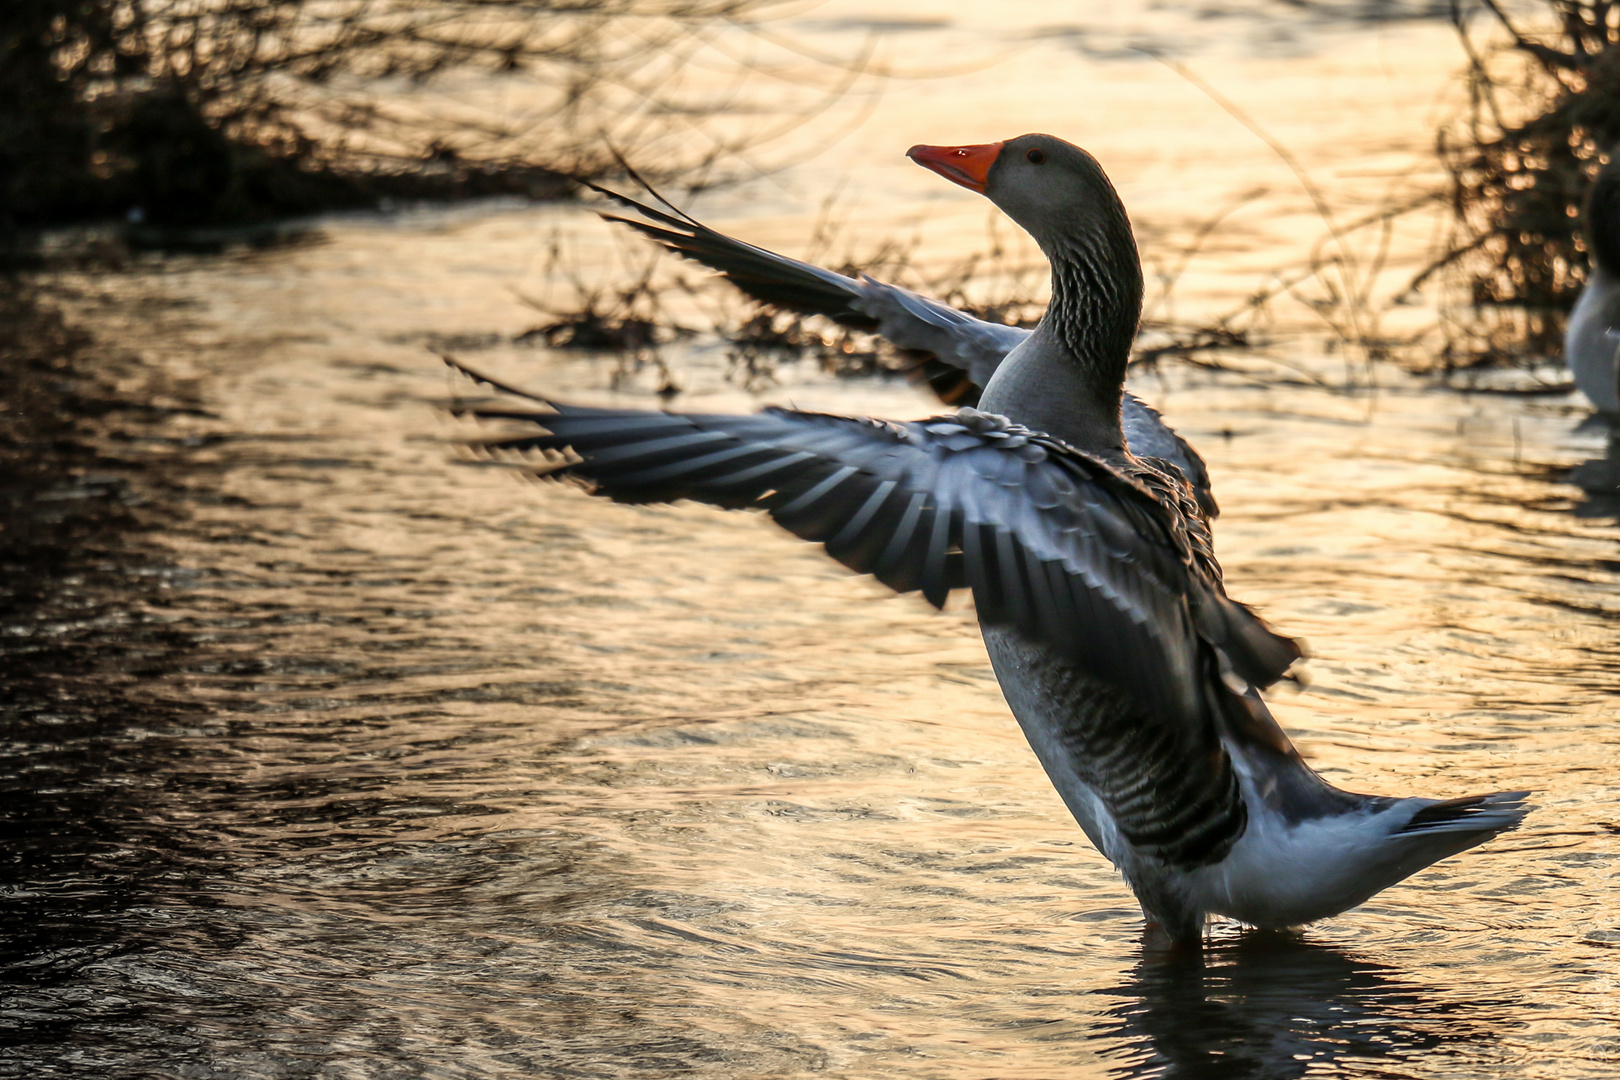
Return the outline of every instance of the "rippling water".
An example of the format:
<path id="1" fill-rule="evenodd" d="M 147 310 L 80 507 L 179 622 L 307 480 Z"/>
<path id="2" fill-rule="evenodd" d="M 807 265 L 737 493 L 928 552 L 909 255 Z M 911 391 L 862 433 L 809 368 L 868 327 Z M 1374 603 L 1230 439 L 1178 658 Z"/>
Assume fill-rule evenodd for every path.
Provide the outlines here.
<path id="1" fill-rule="evenodd" d="M 1601 451 L 1603 438 L 1573 432 L 1582 411 L 1565 397 L 1471 396 L 1401 384 L 1361 395 L 1172 370 L 1139 384 L 1204 449 L 1226 508 L 1217 534 L 1233 591 L 1313 643 L 1315 684 L 1277 707 L 1319 769 L 1349 788 L 1442 795 L 1529 785 L 1540 807 L 1526 829 L 1444 863 L 1351 913 L 1288 938 L 1221 928 L 1205 969 L 1142 955 L 1131 894 L 1068 819 L 1002 705 L 969 615 L 889 596 L 755 518 L 688 507 L 631 510 L 453 459 L 458 426 L 431 405 L 450 388 L 435 358 L 415 345 L 300 344 L 248 345 L 255 328 L 177 301 L 200 279 L 227 294 L 298 258 L 328 265 L 337 246 L 194 267 L 197 278 L 104 280 L 79 317 L 135 310 L 113 350 L 169 349 L 126 384 L 157 378 L 164 416 L 107 414 L 88 440 L 102 458 L 38 496 L 45 534 L 63 506 L 125 508 L 27 572 L 6 615 L 11 846 L 2 1068 L 14 1075 L 772 1075 L 1608 1076 L 1615 1048 L 1616 672 L 1614 523 L 1582 516 L 1566 468 Z M 806 380 L 790 396 L 812 404 L 915 415 L 926 407 L 906 386 Z M 485 358 L 512 374 L 601 396 L 606 367 L 536 354 Z"/>
<path id="2" fill-rule="evenodd" d="M 1204 967 L 1143 952 L 1133 897 L 1069 819 L 1003 705 L 969 612 L 890 596 L 756 518 L 690 507 L 620 508 L 469 461 L 452 444 L 470 432 L 439 407 L 458 391 L 428 347 L 449 344 L 507 377 L 581 399 L 655 405 L 642 383 L 611 392 L 615 361 L 501 345 L 533 320 L 510 296 L 552 226 L 595 227 L 579 210 L 489 208 L 327 224 L 325 242 L 221 259 L 164 259 L 53 281 L 50 302 L 91 332 L 65 412 L 5 482 L 0 783 L 5 792 L 0 1076 L 730 1077 L 735 1076 L 1612 1077 L 1620 1054 L 1620 816 L 1620 601 L 1614 497 L 1569 483 L 1616 467 L 1570 396 L 1447 392 L 1383 371 L 1380 389 L 1345 394 L 1307 381 L 1166 367 L 1135 382 L 1207 456 L 1223 508 L 1216 535 L 1231 591 L 1313 646 L 1310 689 L 1276 695 L 1276 712 L 1320 771 L 1352 790 L 1442 796 L 1531 786 L 1538 808 L 1524 827 L 1294 936 L 1216 928 Z M 903 383 L 835 383 L 788 368 L 770 400 L 901 417 L 931 408 Z M 690 409 L 755 407 L 725 376 L 724 350 L 702 338 L 672 355 Z"/>

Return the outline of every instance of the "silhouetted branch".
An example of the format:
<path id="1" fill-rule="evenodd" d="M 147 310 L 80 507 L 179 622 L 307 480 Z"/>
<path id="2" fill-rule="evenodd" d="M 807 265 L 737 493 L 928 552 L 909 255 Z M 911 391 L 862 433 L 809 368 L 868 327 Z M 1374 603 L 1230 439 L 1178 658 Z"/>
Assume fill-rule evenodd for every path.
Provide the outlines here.
<path id="1" fill-rule="evenodd" d="M 1430 264 L 1413 278 L 1414 287 L 1436 280 L 1447 281 L 1466 316 L 1456 312 L 1447 322 L 1447 363 L 1465 366 L 1516 355 L 1533 361 L 1560 352 L 1565 317 L 1586 278 L 1586 251 L 1580 230 L 1582 203 L 1604 156 L 1620 139 L 1620 5 L 1608 0 L 1543 0 L 1547 30 L 1537 37 L 1512 18 L 1496 0 L 1480 0 L 1503 36 L 1482 48 L 1476 43 L 1463 2 L 1452 0 L 1453 21 L 1469 58 L 1469 108 L 1459 124 L 1439 135 L 1436 148 L 1452 179 L 1448 193 L 1454 230 Z M 1512 64 L 1514 57 L 1528 57 L 1533 64 Z"/>

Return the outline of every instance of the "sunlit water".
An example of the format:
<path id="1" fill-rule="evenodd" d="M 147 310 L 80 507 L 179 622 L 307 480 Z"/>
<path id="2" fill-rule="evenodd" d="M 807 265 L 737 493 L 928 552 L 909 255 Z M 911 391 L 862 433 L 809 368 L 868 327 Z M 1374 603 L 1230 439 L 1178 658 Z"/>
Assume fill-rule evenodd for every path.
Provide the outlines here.
<path id="1" fill-rule="evenodd" d="M 1362 392 L 1168 366 L 1135 382 L 1207 456 L 1224 510 L 1216 533 L 1231 592 L 1312 645 L 1311 687 L 1275 694 L 1276 711 L 1318 770 L 1351 790 L 1444 796 L 1528 786 L 1538 807 L 1524 827 L 1291 937 L 1215 927 L 1204 967 L 1143 953 L 1135 901 L 1063 810 L 1004 707 L 966 606 L 933 615 L 915 598 L 895 598 L 754 517 L 687 507 L 624 509 L 471 460 L 452 445 L 471 432 L 438 406 L 458 392 L 430 346 L 560 395 L 654 407 L 646 377 L 610 391 L 616 362 L 503 344 L 537 319 L 510 292 L 534 286 L 535 249 L 558 222 L 588 238 L 596 224 L 579 210 L 492 208 L 328 224 L 326 243 L 220 259 L 165 259 L 59 282 L 70 318 L 96 332 L 98 355 L 133 355 L 123 391 L 162 410 L 113 412 L 88 424 L 92 460 L 37 494 L 17 528 L 64 544 L 10 567 L 3 645 L 7 852 L 0 1076 L 703 1077 L 1611 1077 L 1619 1060 L 1620 580 L 1613 510 L 1567 481 L 1607 444 L 1571 397 L 1448 392 L 1384 371 Z M 931 407 L 904 383 L 836 382 L 790 367 L 762 400 L 907 417 Z M 712 340 L 668 352 L 690 409 L 753 408 Z M 1338 360 L 1296 359 L 1336 379 Z M 813 206 L 773 226 L 808 228 Z M 79 512 L 93 525 L 50 531 Z"/>

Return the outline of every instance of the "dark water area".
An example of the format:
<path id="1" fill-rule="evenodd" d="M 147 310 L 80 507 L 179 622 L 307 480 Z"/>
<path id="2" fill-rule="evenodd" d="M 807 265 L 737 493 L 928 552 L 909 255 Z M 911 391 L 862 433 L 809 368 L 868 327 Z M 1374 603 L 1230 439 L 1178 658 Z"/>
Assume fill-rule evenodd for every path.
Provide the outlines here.
<path id="1" fill-rule="evenodd" d="M 4 318 L 4 532 L 0 534 L 4 587 L 0 659 L 5 675 L 5 821 L 4 961 L 8 985 L 7 1041 L 55 1043 L 72 1027 L 63 1016 L 26 1010 L 25 995 L 50 987 L 83 966 L 138 947 L 148 935 L 128 924 L 127 913 L 149 889 L 147 880 L 198 871 L 162 854 L 175 846 L 148 813 L 154 773 L 169 768 L 171 755 L 162 740 L 146 741 L 188 710 L 183 703 L 147 699 L 139 688 L 144 673 L 169 669 L 188 651 L 186 636 L 141 613 L 170 567 L 143 537 L 152 525 L 142 512 L 166 485 L 157 463 L 133 448 L 162 418 L 145 394 L 121 395 L 114 385 L 118 367 L 127 375 L 135 365 L 98 362 L 90 336 L 69 329 L 24 290 L 6 296 Z M 127 437 L 116 441 L 99 437 L 110 428 Z"/>

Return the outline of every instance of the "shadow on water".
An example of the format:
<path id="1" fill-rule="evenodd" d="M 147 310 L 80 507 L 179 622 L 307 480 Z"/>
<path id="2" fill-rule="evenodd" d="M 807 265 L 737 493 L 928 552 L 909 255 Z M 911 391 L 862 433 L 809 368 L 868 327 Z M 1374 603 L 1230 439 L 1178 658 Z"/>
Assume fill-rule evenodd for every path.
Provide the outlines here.
<path id="1" fill-rule="evenodd" d="M 622 944 L 568 928 L 589 837 L 553 830 L 512 830 L 505 816 L 532 799 L 532 787 L 492 791 L 498 723 L 446 733 L 435 725 L 461 703 L 506 704 L 531 712 L 576 700 L 569 684 L 515 680 L 479 650 L 428 629 L 443 603 L 402 598 L 370 557 L 346 566 L 278 561 L 256 579 L 222 553 L 263 545 L 252 515 L 265 509 L 226 492 L 218 477 L 245 460 L 319 472 L 355 463 L 309 453 L 301 443 L 178 433 L 177 413 L 214 425 L 188 384 L 71 328 L 37 295 L 15 290 L 0 300 L 0 709 L 0 1077 L 38 1079 L 106 1074 L 312 1076 L 347 1060 L 370 1075 L 538 1075 L 559 1054 L 581 1061 L 628 1054 L 646 1068 L 686 1069 L 715 1055 L 703 1041 L 653 1026 L 629 1037 L 624 1020 L 644 993 L 553 986 L 569 964 L 631 967 Z M 426 555 L 410 579 L 430 593 L 441 586 Z M 175 542 L 211 543 L 186 565 L 173 554 Z M 508 738 L 538 767 L 545 745 Z M 199 510 L 224 508 L 230 525 L 219 529 Z M 598 873 L 593 899 L 612 892 Z"/>
<path id="2" fill-rule="evenodd" d="M 1386 965 L 1373 963 L 1345 950 L 1278 933 L 1250 932 L 1208 950 L 1204 959 L 1147 955 L 1124 985 L 1098 992 L 1126 999 L 1111 1012 L 1133 1059 L 1110 1075 L 1188 1080 L 1290 1080 L 1307 1075 L 1398 1077 L 1407 1075 L 1401 1065 L 1452 1046 L 1488 1043 L 1509 1002 L 1456 1000 L 1456 995 L 1417 985 Z"/>
<path id="3" fill-rule="evenodd" d="M 1595 414 L 1577 427 L 1577 433 L 1602 431 L 1607 433 L 1604 457 L 1585 460 L 1574 467 L 1568 481 L 1583 490 L 1586 498 L 1574 507 L 1575 517 L 1590 519 L 1620 519 L 1620 430 L 1614 426 L 1614 417 Z"/>
<path id="4" fill-rule="evenodd" d="M 176 483 L 146 446 L 165 417 L 186 408 L 174 391 L 142 379 L 141 365 L 129 357 L 92 357 L 93 341 L 68 327 L 27 289 L 11 289 L 0 304 L 0 513 L 0 668 L 4 673 L 0 715 L 0 831 L 5 859 L 0 866 L 0 1048 L 43 1043 L 64 1047 L 97 1026 L 129 1023 L 134 1009 L 127 998 L 79 993 L 78 1009 L 63 1009 L 82 971 L 185 930 L 177 920 L 154 920 L 140 912 L 155 892 L 182 893 L 195 888 L 221 856 L 196 846 L 152 808 L 152 798 L 177 781 L 186 764 L 170 744 L 172 732 L 194 725 L 203 715 L 198 706 L 165 699 L 144 683 L 144 675 L 174 668 L 191 649 L 191 637 L 156 615 L 175 570 L 148 541 L 157 499 Z M 164 497 L 162 514 L 173 515 L 179 503 Z"/>

